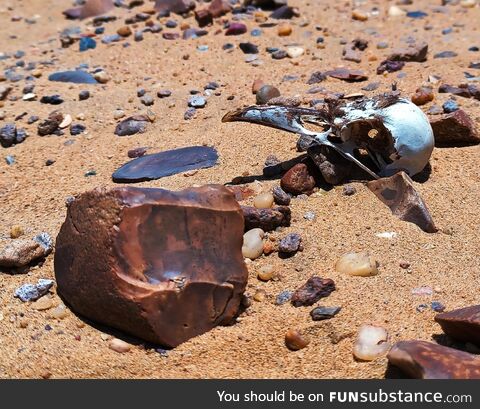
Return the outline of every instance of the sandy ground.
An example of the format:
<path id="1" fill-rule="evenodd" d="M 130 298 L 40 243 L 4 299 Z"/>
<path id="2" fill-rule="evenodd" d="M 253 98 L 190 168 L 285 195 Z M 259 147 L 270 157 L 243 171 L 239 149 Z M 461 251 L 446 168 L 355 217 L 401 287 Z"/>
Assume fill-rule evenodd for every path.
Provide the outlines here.
<path id="1" fill-rule="evenodd" d="M 405 9 L 428 11 L 427 19 L 386 18 L 386 9 L 395 2 L 369 1 L 361 5 L 365 11 L 377 5 L 381 14 L 364 22 L 351 20 L 351 3 L 294 0 L 290 3 L 300 8 L 302 16 L 291 21 L 294 30 L 290 37 L 278 37 L 276 27 L 263 29 L 262 37 L 214 35 L 216 24 L 207 36 L 192 40 L 166 41 L 158 34 L 145 34 L 145 40 L 123 48 L 124 41 L 107 46 L 98 42 L 97 49 L 78 53 L 78 43 L 67 49 L 60 48 L 58 31 L 75 24 L 85 28 L 88 22 L 68 22 L 60 13 L 72 4 L 67 0 L 4 0 L 0 6 L 0 52 L 26 51 L 25 62 L 54 60 L 55 65 L 42 67 L 44 75 L 35 82 L 38 96 L 59 93 L 66 101 L 58 108 L 74 117 L 84 112 L 88 135 L 38 137 L 35 125 L 26 125 L 27 117 L 34 114 L 44 119 L 55 107 L 35 102 L 5 100 L 6 123 L 25 110 L 29 114 L 16 123 L 29 131 L 30 137 L 23 143 L 8 149 L 0 148 L 0 243 L 6 243 L 12 225 L 21 225 L 29 236 L 45 230 L 55 237 L 65 217 L 65 198 L 99 186 L 112 186 L 111 173 L 127 160 L 127 150 L 140 146 L 150 146 L 150 152 L 197 144 L 213 145 L 218 149 L 221 164 L 188 177 L 178 175 L 139 185 L 177 190 L 194 184 L 225 183 L 242 174 L 261 174 L 264 160 L 271 153 L 284 160 L 295 156 L 295 135 L 244 123 L 221 124 L 222 114 L 241 105 L 254 104 L 251 85 L 254 78 L 262 78 L 279 88 L 283 95 L 306 96 L 306 81 L 312 72 L 330 69 L 342 64 L 367 71 L 371 81 L 381 81 L 378 93 L 388 90 L 394 80 L 403 94 L 409 96 L 433 74 L 441 76 L 443 83 L 461 84 L 470 61 L 478 61 L 480 53 L 466 51 L 471 45 L 479 45 L 480 8 L 447 7 L 447 13 L 434 13 L 431 7 L 439 2 L 416 1 Z M 413 339 L 430 340 L 442 331 L 433 321 L 434 311 L 416 312 L 417 305 L 437 300 L 451 309 L 479 303 L 480 241 L 478 228 L 480 187 L 479 146 L 461 148 L 435 149 L 431 160 L 432 174 L 426 183 L 415 183 L 441 232 L 427 235 L 414 225 L 399 221 L 361 182 L 353 183 L 358 193 L 349 197 L 342 195 L 342 186 L 292 202 L 293 225 L 275 236 L 281 237 L 288 232 L 300 232 L 306 249 L 292 258 L 282 260 L 275 254 L 260 258 L 249 264 L 248 294 L 262 287 L 267 293 L 265 302 L 255 302 L 234 326 L 217 328 L 174 349 L 166 357 L 129 338 L 85 322 L 71 311 L 63 321 L 50 318 L 50 311 L 36 311 L 12 296 L 17 286 L 43 278 L 54 278 L 53 256 L 26 274 L 0 274 L 0 378 L 256 378 L 383 378 L 388 364 L 385 358 L 368 363 L 355 362 L 351 349 L 360 324 L 376 322 L 387 328 L 393 341 Z M 338 289 L 320 304 L 344 307 L 334 319 L 315 323 L 309 316 L 310 307 L 274 306 L 275 295 L 284 290 L 296 288 L 313 274 L 334 279 Z M 145 133 L 121 138 L 114 135 L 113 111 L 120 107 L 128 114 L 146 110 L 135 94 L 139 86 L 154 94 L 159 89 L 172 89 L 173 97 L 154 100 L 157 119 Z M 374 74 L 379 62 L 408 36 L 427 41 L 431 49 L 426 63 L 407 63 L 400 79 L 395 72 L 384 76 Z M 380 263 L 380 275 L 371 278 L 349 277 L 336 273 L 333 267 L 338 257 L 348 250 L 369 251 Z M 49 82 L 46 77 L 53 71 L 73 68 L 81 63 L 104 67 L 113 79 L 105 85 L 78 85 Z M 183 119 L 190 89 L 202 89 L 210 81 L 221 83 L 221 96 L 209 96 L 207 105 L 191 122 Z M 342 61 L 340 39 L 352 40 L 357 36 L 370 40 L 361 65 Z M 250 41 L 260 46 L 263 65 L 252 67 L 238 48 L 229 54 L 222 50 L 223 43 Z M 294 65 L 290 59 L 274 60 L 264 51 L 267 46 L 284 46 L 295 43 L 308 50 Z M 297 328 L 310 336 L 311 344 L 299 352 L 290 352 L 283 343 L 286 329 Z M 358 84 L 329 79 L 321 84 L 333 92 L 356 93 L 368 82 Z M 109 333 L 137 344 L 129 353 L 119 354 L 107 348 Z M 258 268 L 271 263 L 282 279 L 264 284 L 256 279 Z M 479 123 L 480 102 L 458 97 L 458 104 Z M 105 25 L 107 34 L 114 34 L 129 11 L 115 9 L 113 13 L 123 18 Z M 432 296 L 412 296 L 412 289 L 425 285 L 437 289 Z M 29 18 L 38 15 L 37 25 L 10 21 L 13 14 Z M 447 59 L 432 59 L 434 52 L 454 50 L 460 55 Z M 279 180 L 253 183 L 261 191 L 269 191 Z M 89 88 L 92 98 L 78 102 L 78 91 Z M 398 236 L 392 240 L 375 237 L 379 232 L 396 232 Z M 325 49 L 316 49 L 315 38 L 325 35 Z M 7 166 L 3 159 L 8 153 L 16 158 L 14 166 Z M 434 103 L 441 105 L 449 95 L 436 93 Z M 386 40 L 391 48 L 377 51 L 375 44 Z M 13 95 L 21 96 L 23 81 L 14 85 Z M 308 211 L 316 212 L 316 220 L 308 221 L 302 217 Z M 281 82 L 284 75 L 297 75 L 298 80 Z M 328 28 L 329 36 L 316 31 L 316 25 Z M 399 267 L 401 261 L 412 263 L 409 271 Z M 442 35 L 441 29 L 453 27 L 453 34 Z M 12 59 L 0 62 L 4 70 L 12 64 Z M 208 45 L 208 52 L 197 51 L 197 45 Z M 96 170 L 97 176 L 85 177 L 85 171 Z M 247 20 L 249 30 L 259 26 L 252 20 Z M 45 166 L 46 159 L 55 159 L 54 166 Z M 367 61 L 370 54 L 378 57 L 378 61 Z M 301 28 L 299 22 L 309 20 L 309 25 Z M 19 326 L 22 320 L 28 322 L 26 329 Z"/>

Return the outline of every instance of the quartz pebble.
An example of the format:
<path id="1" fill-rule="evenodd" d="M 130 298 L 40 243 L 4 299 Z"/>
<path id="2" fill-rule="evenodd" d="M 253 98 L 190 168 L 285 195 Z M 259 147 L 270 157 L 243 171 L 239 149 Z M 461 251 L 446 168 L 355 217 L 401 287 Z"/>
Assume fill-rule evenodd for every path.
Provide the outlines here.
<path id="1" fill-rule="evenodd" d="M 364 325 L 360 327 L 353 349 L 353 353 L 356 359 L 363 361 L 371 361 L 387 353 L 390 347 L 390 343 L 388 341 L 388 333 L 384 328 L 373 325 Z"/>
<path id="2" fill-rule="evenodd" d="M 388 16 L 393 17 L 398 17 L 406 15 L 406 12 L 399 7 L 394 5 L 393 5 L 389 7 L 388 12 Z"/>
<path id="3" fill-rule="evenodd" d="M 131 345 L 122 340 L 117 338 L 112 338 L 114 339 L 111 339 L 108 345 L 109 348 L 116 352 L 121 353 L 125 353 L 131 350 Z"/>
<path id="4" fill-rule="evenodd" d="M 296 351 L 304 348 L 308 345 L 310 341 L 305 337 L 297 330 L 291 329 L 290 329 L 286 332 L 285 337 L 285 343 L 289 350 Z"/>
<path id="5" fill-rule="evenodd" d="M 287 48 L 287 55 L 291 58 L 297 58 L 303 55 L 305 51 L 302 47 L 292 46 Z"/>
<path id="6" fill-rule="evenodd" d="M 246 232 L 243 237 L 243 242 L 242 251 L 243 257 L 249 258 L 253 260 L 261 256 L 263 252 L 263 238 L 265 233 L 262 229 L 258 228 L 254 228 Z"/>
<path id="7" fill-rule="evenodd" d="M 378 274 L 378 269 L 377 262 L 374 257 L 369 255 L 368 253 L 362 252 L 360 253 L 350 252 L 341 256 L 336 263 L 335 268 L 337 272 L 347 274 L 353 276 L 373 276 Z"/>
<path id="8" fill-rule="evenodd" d="M 117 120 L 123 118 L 125 116 L 125 112 L 122 110 L 120 109 L 118 109 L 114 111 L 113 116 L 115 120 Z"/>
<path id="9" fill-rule="evenodd" d="M 271 208 L 274 202 L 274 198 L 272 194 L 268 192 L 267 193 L 263 193 L 255 197 L 254 201 L 254 205 L 255 207 L 260 209 L 265 208 Z"/>
<path id="10" fill-rule="evenodd" d="M 261 281 L 269 281 L 274 278 L 275 274 L 275 271 L 272 265 L 265 265 L 267 266 L 262 266 L 259 270 L 257 276 Z"/>
<path id="11" fill-rule="evenodd" d="M 266 291 L 262 289 L 257 289 L 253 296 L 253 300 L 257 301 L 258 302 L 262 302 L 265 300 L 266 296 Z"/>
<path id="12" fill-rule="evenodd" d="M 59 320 L 63 319 L 68 315 L 68 311 L 66 307 L 63 303 L 61 303 L 50 312 L 51 317 Z"/>

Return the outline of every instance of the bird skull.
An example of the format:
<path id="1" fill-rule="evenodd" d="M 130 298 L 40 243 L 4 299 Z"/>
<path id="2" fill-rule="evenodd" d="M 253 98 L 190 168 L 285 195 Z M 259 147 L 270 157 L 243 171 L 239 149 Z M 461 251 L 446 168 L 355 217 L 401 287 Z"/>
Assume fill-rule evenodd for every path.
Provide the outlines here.
<path id="1" fill-rule="evenodd" d="M 346 103 L 336 101 L 328 104 L 322 110 L 282 106 L 254 106 L 227 113 L 223 118 L 222 122 L 245 121 L 264 125 L 300 134 L 300 144 L 304 149 L 316 145 L 324 145 L 332 148 L 364 170 L 374 178 L 389 176 L 402 170 L 412 176 L 422 171 L 428 162 L 434 147 L 433 131 L 425 114 L 409 100 L 393 95 L 388 95 L 371 98 L 366 98 Z M 369 166 L 361 159 L 361 152 L 365 152 L 371 160 Z M 310 124 L 321 128 L 319 129 L 307 129 Z"/>

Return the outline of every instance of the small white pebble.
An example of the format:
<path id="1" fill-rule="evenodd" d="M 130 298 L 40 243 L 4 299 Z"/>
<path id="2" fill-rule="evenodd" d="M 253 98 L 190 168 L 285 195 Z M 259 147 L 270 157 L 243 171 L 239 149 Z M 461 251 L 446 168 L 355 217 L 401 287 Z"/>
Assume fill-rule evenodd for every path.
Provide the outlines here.
<path id="1" fill-rule="evenodd" d="M 274 198 L 272 194 L 273 193 L 263 193 L 255 197 L 254 202 L 254 206 L 257 208 L 271 208 L 274 202 Z"/>
<path id="2" fill-rule="evenodd" d="M 59 128 L 63 129 L 68 127 L 70 126 L 72 122 L 72 118 L 70 114 L 66 114 L 68 115 L 65 115 L 63 121 L 60 123 Z"/>
<path id="3" fill-rule="evenodd" d="M 350 252 L 341 256 L 336 263 L 335 268 L 337 272 L 354 276 L 373 276 L 378 274 L 377 262 L 374 258 L 367 253 L 364 252 L 360 253 Z"/>
<path id="4" fill-rule="evenodd" d="M 373 325 L 362 325 L 359 330 L 353 349 L 353 353 L 356 358 L 363 361 L 371 361 L 385 354 L 390 349 L 390 344 L 388 341 L 388 333 L 384 328 Z"/>
<path id="5" fill-rule="evenodd" d="M 118 353 L 125 353 L 131 350 L 131 345 L 122 340 L 117 338 L 114 338 L 110 340 L 108 347 Z"/>
<path id="6" fill-rule="evenodd" d="M 263 252 L 263 242 L 264 232 L 261 228 L 256 228 L 250 230 L 244 234 L 243 238 L 243 242 L 242 251 L 243 257 L 248 258 L 253 260 L 261 256 Z"/>

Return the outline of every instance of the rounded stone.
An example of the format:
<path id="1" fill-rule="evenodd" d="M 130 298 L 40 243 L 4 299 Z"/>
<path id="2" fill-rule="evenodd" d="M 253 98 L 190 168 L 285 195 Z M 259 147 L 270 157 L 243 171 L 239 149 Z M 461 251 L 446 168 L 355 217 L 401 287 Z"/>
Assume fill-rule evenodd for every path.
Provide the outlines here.
<path id="1" fill-rule="evenodd" d="M 279 90 L 277 88 L 270 85 L 264 85 L 257 91 L 256 96 L 256 103 L 260 105 L 263 105 L 267 103 L 270 99 L 278 97 L 281 95 Z"/>
<path id="2" fill-rule="evenodd" d="M 243 242 L 242 251 L 243 257 L 253 260 L 259 257 L 263 254 L 263 243 L 264 231 L 259 228 L 255 228 L 246 232 L 243 236 Z"/>
<path id="3" fill-rule="evenodd" d="M 254 201 L 254 205 L 255 207 L 260 209 L 265 208 L 271 208 L 274 202 L 274 198 L 272 194 L 268 192 L 266 193 L 262 193 L 255 197 Z"/>
<path id="4" fill-rule="evenodd" d="M 378 274 L 378 266 L 375 258 L 364 252 L 360 253 L 350 252 L 341 256 L 336 263 L 335 268 L 337 272 L 347 274 L 353 276 L 373 276 Z"/>

